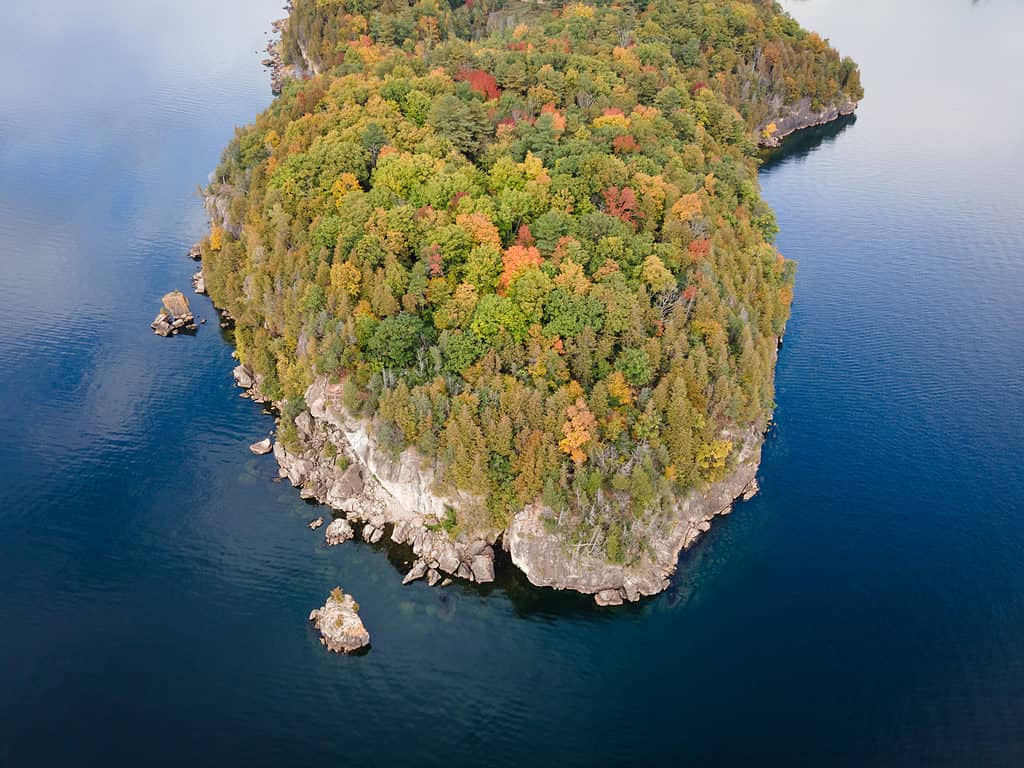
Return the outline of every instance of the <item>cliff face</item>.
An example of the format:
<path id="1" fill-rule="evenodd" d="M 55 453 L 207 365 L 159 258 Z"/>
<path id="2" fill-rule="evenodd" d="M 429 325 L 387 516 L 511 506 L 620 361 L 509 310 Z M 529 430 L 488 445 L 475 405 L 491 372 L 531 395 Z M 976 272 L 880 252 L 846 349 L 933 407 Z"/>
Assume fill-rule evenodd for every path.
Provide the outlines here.
<path id="1" fill-rule="evenodd" d="M 538 505 L 530 505 L 515 516 L 504 537 L 504 546 L 510 553 L 513 562 L 534 585 L 573 590 L 594 595 L 598 604 L 607 605 L 638 600 L 641 596 L 656 594 L 667 587 L 682 550 L 692 545 L 701 534 L 709 529 L 714 516 L 729 514 L 736 499 L 750 499 L 758 490 L 755 477 L 759 463 L 763 438 L 758 428 L 735 437 L 743 441 L 736 465 L 727 477 L 701 490 L 695 490 L 679 500 L 669 516 L 648 521 L 645 537 L 652 547 L 640 562 L 619 566 L 570 544 L 560 529 L 544 521 L 553 518 L 549 511 Z"/>
<path id="2" fill-rule="evenodd" d="M 846 100 L 828 105 L 818 111 L 813 110 L 810 98 L 805 98 L 759 128 L 759 146 L 767 148 L 778 148 L 786 137 L 802 129 L 823 125 L 854 113 L 858 105 L 856 101 Z"/>
<path id="3" fill-rule="evenodd" d="M 362 538 L 369 542 L 381 541 L 387 526 L 392 526 L 391 541 L 409 544 L 418 558 L 405 581 L 426 577 L 434 584 L 444 575 L 483 583 L 494 580 L 494 545 L 500 536 L 513 562 L 534 585 L 591 594 L 600 605 L 615 605 L 665 590 L 682 550 L 692 545 L 717 516 L 730 513 L 734 500 L 751 498 L 757 491 L 756 475 L 763 441 L 761 426 L 729 436 L 741 444 L 736 463 L 727 477 L 679 500 L 669 515 L 645 521 L 644 538 L 651 544 L 649 553 L 639 562 L 617 565 L 568 541 L 564 533 L 551 523 L 555 515 L 540 505 L 529 505 L 515 516 L 506 530 L 477 530 L 452 537 L 440 526 L 448 510 L 481 504 L 472 496 L 445 496 L 437 490 L 433 464 L 410 448 L 395 458 L 380 447 L 365 422 L 350 417 L 340 403 L 341 388 L 320 377 L 305 392 L 309 409 L 295 419 L 298 445 L 289 450 L 278 441 L 273 448 L 282 475 L 301 491 L 302 497 L 319 501 L 345 514 L 348 520 L 363 524 Z M 241 365 L 234 374 L 240 386 L 256 389 L 253 396 L 259 400 L 257 376 Z"/>
<path id="4" fill-rule="evenodd" d="M 278 441 L 273 448 L 282 475 L 301 490 L 302 498 L 315 499 L 345 514 L 350 521 L 363 524 L 362 538 L 374 544 L 384 536 L 386 526 L 392 526 L 391 541 L 409 544 L 418 558 L 407 580 L 425 576 L 434 583 L 442 573 L 480 583 L 494 580 L 494 545 L 500 530 L 476 530 L 451 537 L 441 526 L 448 509 L 479 505 L 479 501 L 469 496 L 446 497 L 435 490 L 435 474 L 431 463 L 409 448 L 396 458 L 382 449 L 373 438 L 365 422 L 350 418 L 340 403 L 340 386 L 329 384 L 321 377 L 308 388 L 305 399 L 310 408 L 295 419 L 298 444 L 291 451 Z"/>

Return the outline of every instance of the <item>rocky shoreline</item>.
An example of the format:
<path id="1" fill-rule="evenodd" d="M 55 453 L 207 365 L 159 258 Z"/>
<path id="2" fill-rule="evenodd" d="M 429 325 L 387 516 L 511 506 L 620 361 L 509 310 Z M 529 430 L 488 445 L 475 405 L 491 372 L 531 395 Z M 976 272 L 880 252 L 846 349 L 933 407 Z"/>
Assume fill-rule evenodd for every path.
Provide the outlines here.
<path id="1" fill-rule="evenodd" d="M 729 436 L 740 445 L 736 465 L 727 477 L 682 498 L 670 514 L 647 521 L 644 534 L 652 546 L 642 560 L 626 565 L 616 564 L 572 546 L 563 532 L 545 521 L 553 515 L 541 505 L 530 505 L 515 515 L 507 529 L 462 532 L 453 537 L 443 528 L 447 510 L 480 502 L 470 496 L 448 497 L 436 493 L 433 463 L 410 448 L 394 459 L 375 442 L 366 423 L 348 415 L 341 403 L 341 386 L 320 377 L 308 388 L 305 396 L 308 409 L 295 418 L 297 444 L 287 448 L 278 440 L 272 445 L 280 476 L 300 490 L 301 497 L 328 505 L 338 517 L 327 528 L 326 543 L 331 546 L 356 536 L 353 525 L 362 525 L 360 536 L 366 543 L 378 543 L 390 532 L 390 541 L 411 546 L 415 559 L 402 583 L 425 579 L 430 586 L 456 578 L 483 584 L 494 580 L 495 546 L 502 546 L 533 585 L 590 594 L 599 605 L 616 605 L 659 593 L 667 588 L 681 553 L 710 528 L 713 518 L 728 514 L 736 500 L 752 498 L 757 491 L 756 473 L 759 465 L 764 428 L 762 424 Z M 268 402 L 259 390 L 260 376 L 243 364 L 234 369 L 235 382 L 256 402 Z"/>

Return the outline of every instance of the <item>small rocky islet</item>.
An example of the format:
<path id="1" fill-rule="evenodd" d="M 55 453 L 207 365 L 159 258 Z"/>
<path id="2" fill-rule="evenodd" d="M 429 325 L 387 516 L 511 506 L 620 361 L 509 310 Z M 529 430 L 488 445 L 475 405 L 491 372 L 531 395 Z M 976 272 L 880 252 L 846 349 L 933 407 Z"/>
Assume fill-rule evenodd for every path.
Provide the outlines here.
<path id="1" fill-rule="evenodd" d="M 150 325 L 156 335 L 167 337 L 173 336 L 183 332 L 195 331 L 197 327 L 188 300 L 181 291 L 174 290 L 163 295 L 161 310 Z"/>
<path id="2" fill-rule="evenodd" d="M 332 590 L 325 603 L 321 608 L 312 610 L 308 618 L 321 633 L 321 644 L 331 652 L 349 654 L 359 651 L 369 646 L 370 636 L 358 614 L 359 605 L 352 596 L 344 592 L 339 586 Z"/>

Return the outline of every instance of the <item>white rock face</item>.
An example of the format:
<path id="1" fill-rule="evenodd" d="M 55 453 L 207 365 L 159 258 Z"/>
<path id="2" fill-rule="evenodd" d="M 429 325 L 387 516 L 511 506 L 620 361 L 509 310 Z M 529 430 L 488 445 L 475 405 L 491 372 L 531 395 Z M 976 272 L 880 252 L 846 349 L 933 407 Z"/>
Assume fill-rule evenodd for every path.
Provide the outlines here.
<path id="1" fill-rule="evenodd" d="M 494 580 L 494 543 L 500 531 L 474 531 L 454 540 L 439 526 L 450 508 L 463 509 L 483 502 L 470 496 L 447 497 L 436 490 L 436 478 L 432 463 L 410 448 L 395 458 L 379 447 L 365 422 L 350 417 L 340 403 L 341 387 L 320 378 L 307 390 L 305 398 L 310 409 L 295 418 L 299 444 L 295 454 L 278 442 L 273 449 L 280 466 L 280 474 L 301 490 L 303 498 L 316 499 L 346 513 L 347 520 L 364 522 L 363 538 L 373 544 L 383 539 L 386 525 L 392 525 L 391 541 L 410 544 L 424 568 L 405 583 L 425 576 L 430 569 L 481 583 Z M 240 385 L 252 377 L 247 370 L 235 373 Z"/>

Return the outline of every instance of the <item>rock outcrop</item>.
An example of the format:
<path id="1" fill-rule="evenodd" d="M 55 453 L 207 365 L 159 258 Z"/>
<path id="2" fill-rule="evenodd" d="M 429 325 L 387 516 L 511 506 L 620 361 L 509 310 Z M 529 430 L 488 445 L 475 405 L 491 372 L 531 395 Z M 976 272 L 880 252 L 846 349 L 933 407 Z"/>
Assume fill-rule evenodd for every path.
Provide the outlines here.
<path id="1" fill-rule="evenodd" d="M 196 243 L 191 246 L 188 252 L 187 257 L 195 261 L 201 260 L 202 256 L 201 247 L 199 243 Z"/>
<path id="2" fill-rule="evenodd" d="M 352 527 L 346 519 L 342 518 L 335 518 L 327 527 L 325 531 L 325 541 L 327 546 L 335 546 L 350 540 L 354 539 L 354 532 Z"/>
<path id="3" fill-rule="evenodd" d="M 182 292 L 175 290 L 164 295 L 162 299 L 162 308 L 150 326 L 157 335 L 165 337 L 172 336 L 184 331 L 196 331 L 196 325 L 187 299 Z"/>
<path id="4" fill-rule="evenodd" d="M 766 148 L 777 148 L 788 135 L 803 129 L 826 124 L 843 117 L 853 114 L 857 107 L 857 102 L 847 101 L 827 105 L 819 110 L 813 110 L 810 98 L 804 98 L 786 112 L 777 116 L 759 127 L 759 145 Z M 780 104 L 778 109 L 784 108 Z"/>
<path id="5" fill-rule="evenodd" d="M 201 269 L 193 275 L 191 279 L 193 286 L 195 294 L 205 295 L 207 292 L 203 270 Z"/>
<path id="6" fill-rule="evenodd" d="M 359 606 L 352 596 L 345 593 L 337 586 L 331 593 L 323 607 L 312 611 L 309 617 L 321 634 L 321 642 L 329 651 L 337 653 L 352 653 L 368 646 L 370 642 L 370 636 L 358 614 Z"/>

